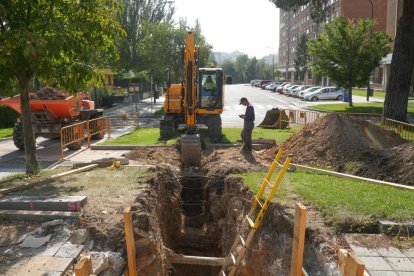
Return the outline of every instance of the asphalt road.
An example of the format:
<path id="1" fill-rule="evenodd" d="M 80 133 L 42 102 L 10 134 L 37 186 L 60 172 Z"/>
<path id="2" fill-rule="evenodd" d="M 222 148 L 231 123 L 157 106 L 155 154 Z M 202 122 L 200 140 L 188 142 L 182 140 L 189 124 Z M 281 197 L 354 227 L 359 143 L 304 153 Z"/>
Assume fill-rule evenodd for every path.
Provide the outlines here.
<path id="1" fill-rule="evenodd" d="M 241 97 L 246 97 L 253 106 L 254 106 L 256 119 L 254 124 L 258 125 L 263 119 L 267 111 L 273 108 L 292 109 L 304 109 L 309 106 L 314 105 L 323 104 L 338 103 L 338 101 L 332 101 L 328 100 L 315 102 L 304 101 L 300 99 L 286 96 L 278 93 L 272 92 L 248 85 L 244 84 L 239 84 L 235 85 L 226 85 L 225 90 L 224 111 L 222 115 L 222 123 L 224 127 L 242 127 L 244 121 L 238 117 L 238 114 L 244 114 L 245 110 L 244 106 L 239 105 L 239 101 Z M 361 99 L 356 99 L 357 102 Z"/>

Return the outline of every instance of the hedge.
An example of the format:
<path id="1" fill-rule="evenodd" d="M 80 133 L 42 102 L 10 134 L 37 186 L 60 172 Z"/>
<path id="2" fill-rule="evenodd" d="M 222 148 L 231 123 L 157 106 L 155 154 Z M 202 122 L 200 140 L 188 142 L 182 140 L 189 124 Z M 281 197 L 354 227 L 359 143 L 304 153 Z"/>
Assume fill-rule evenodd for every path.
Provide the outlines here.
<path id="1" fill-rule="evenodd" d="M 0 106 L 0 128 L 6 128 L 13 127 L 16 121 L 19 116 L 19 114 L 10 108 L 5 106 Z"/>

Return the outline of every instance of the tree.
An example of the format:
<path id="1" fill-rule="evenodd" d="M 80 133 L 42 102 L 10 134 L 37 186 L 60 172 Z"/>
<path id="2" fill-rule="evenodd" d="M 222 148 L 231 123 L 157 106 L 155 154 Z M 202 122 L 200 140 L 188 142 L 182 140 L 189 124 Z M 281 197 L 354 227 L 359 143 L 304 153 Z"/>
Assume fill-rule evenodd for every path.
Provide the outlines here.
<path id="1" fill-rule="evenodd" d="M 239 56 L 238 56 L 235 63 L 235 67 L 238 74 L 241 80 L 245 83 L 247 82 L 248 77 L 247 75 L 249 63 L 249 59 L 248 55 L 244 54 Z"/>
<path id="2" fill-rule="evenodd" d="M 143 69 L 138 67 L 140 60 L 138 50 L 138 44 L 145 34 L 143 27 L 149 24 L 162 22 L 172 24 L 171 20 L 174 13 L 174 8 L 169 1 L 161 0 L 120 0 L 121 4 L 123 5 L 123 9 L 118 14 L 118 19 L 122 27 L 126 33 L 126 37 L 118 41 L 118 47 L 120 55 L 120 68 L 124 71 L 132 70 L 137 72 Z"/>
<path id="3" fill-rule="evenodd" d="M 403 2 L 402 15 L 397 24 L 397 33 L 395 38 L 395 42 L 391 66 L 390 74 L 386 91 L 387 91 L 384 106 L 384 116 L 392 119 L 405 121 L 407 112 L 408 98 L 409 89 L 413 71 L 414 63 L 414 0 L 402 0 Z M 268 0 L 278 7 L 287 10 L 296 9 L 302 5 L 311 4 L 311 8 L 319 9 L 311 2 L 318 1 L 326 1 L 324 0 Z M 316 22 L 314 17 L 311 18 Z M 322 20 L 325 17 L 321 16 Z"/>
<path id="4" fill-rule="evenodd" d="M 95 53 L 110 49 L 114 51 L 113 39 L 123 33 L 116 19 L 116 13 L 120 8 L 118 1 L 110 0 L 73 1 L 69 0 L 56 1 L 38 0 L 11 0 L 0 3 L 0 69 L 2 82 L 17 81 L 21 100 L 22 119 L 25 141 L 26 173 L 37 173 L 40 168 L 37 160 L 34 135 L 32 127 L 29 100 L 29 90 L 34 76 L 45 79 L 55 78 L 58 83 L 65 84 L 69 90 L 89 80 L 96 72 L 95 67 L 99 65 L 100 61 Z"/>
<path id="5" fill-rule="evenodd" d="M 304 79 L 304 74 L 307 70 L 307 66 L 309 59 L 308 49 L 307 44 L 308 39 L 306 35 L 304 33 L 299 37 L 298 41 L 295 59 L 294 58 L 295 68 L 299 81 L 305 80 Z"/>
<path id="6" fill-rule="evenodd" d="M 330 23 L 325 25 L 325 32 L 315 39 L 308 42 L 309 51 L 313 58 L 310 65 L 315 73 L 324 75 L 330 77 L 337 85 L 345 88 L 349 93 L 349 105 L 352 106 L 352 87 L 366 84 L 373 69 L 378 66 L 381 59 L 388 53 L 390 49 L 388 45 L 390 41 L 390 37 L 382 32 L 375 32 L 370 35 L 370 31 L 375 23 L 370 20 L 359 20 L 357 23 L 352 20 L 348 20 L 341 16 Z"/>
<path id="7" fill-rule="evenodd" d="M 403 13 L 401 17 L 398 21 L 393 54 L 391 64 L 390 74 L 387 85 L 384 106 L 384 117 L 400 121 L 407 121 L 407 113 L 408 99 L 411 80 L 414 68 L 414 0 L 403 0 Z"/>

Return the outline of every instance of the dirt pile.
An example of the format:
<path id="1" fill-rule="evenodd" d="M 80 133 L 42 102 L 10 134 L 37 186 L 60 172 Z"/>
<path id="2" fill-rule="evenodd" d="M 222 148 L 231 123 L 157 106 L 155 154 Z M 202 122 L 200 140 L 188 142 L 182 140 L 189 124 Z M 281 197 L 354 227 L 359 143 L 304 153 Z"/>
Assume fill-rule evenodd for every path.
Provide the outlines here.
<path id="1" fill-rule="evenodd" d="M 67 98 L 68 97 L 68 93 L 67 92 L 63 90 L 59 90 L 55 88 L 47 86 L 45 86 L 40 90 L 35 93 L 30 95 L 30 99 L 35 100 L 62 100 Z"/>
<path id="2" fill-rule="evenodd" d="M 175 166 L 179 166 L 180 162 L 180 157 L 178 151 L 172 146 L 170 147 L 164 147 L 150 148 L 152 147 L 144 148 L 142 147 L 132 150 L 124 156 L 130 160 L 137 161 L 139 164 L 156 165 L 163 163 L 166 163 Z"/>
<path id="3" fill-rule="evenodd" d="M 286 154 L 292 154 L 295 162 L 301 164 L 331 166 L 338 166 L 350 162 L 369 160 L 382 155 L 381 150 L 389 148 L 405 143 L 405 140 L 401 139 L 397 133 L 385 130 L 380 127 L 366 121 L 362 121 L 344 114 L 330 114 L 304 127 L 301 131 L 289 138 L 281 147 Z M 277 147 L 267 151 L 269 159 L 273 158 Z"/>
<path id="4" fill-rule="evenodd" d="M 356 170 L 355 174 L 366 177 L 408 185 L 414 186 L 414 142 L 410 142 L 389 149 L 385 149 L 381 152 L 381 156 L 369 160 L 360 165 L 360 167 Z"/>

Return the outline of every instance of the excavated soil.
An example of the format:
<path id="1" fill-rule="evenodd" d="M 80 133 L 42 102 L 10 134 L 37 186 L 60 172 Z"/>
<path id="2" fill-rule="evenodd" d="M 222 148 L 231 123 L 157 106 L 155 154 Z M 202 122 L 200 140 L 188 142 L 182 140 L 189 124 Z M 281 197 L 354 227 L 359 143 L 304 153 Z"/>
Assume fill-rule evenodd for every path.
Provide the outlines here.
<path id="1" fill-rule="evenodd" d="M 295 163 L 316 166 L 331 166 L 342 172 L 409 185 L 414 185 L 414 173 L 412 169 L 414 162 L 414 144 L 406 141 L 393 131 L 388 131 L 367 121 L 361 121 L 356 118 L 348 116 L 344 114 L 330 114 L 304 127 L 301 131 L 289 138 L 286 142 L 281 145 L 265 151 L 264 155 L 266 160 L 271 160 L 279 148 L 283 149 L 285 154 L 292 154 Z"/>
<path id="2" fill-rule="evenodd" d="M 137 161 L 138 164 L 156 165 L 163 163 L 166 163 L 174 166 L 178 166 L 180 161 L 180 157 L 178 151 L 173 147 L 161 147 L 153 148 L 149 147 L 147 148 L 141 147 L 131 151 L 124 156 L 130 160 Z"/>
<path id="3" fill-rule="evenodd" d="M 67 92 L 63 90 L 59 90 L 55 88 L 47 86 L 43 87 L 38 91 L 34 94 L 30 94 L 30 99 L 35 100 L 62 100 L 67 98 L 69 94 Z"/>

